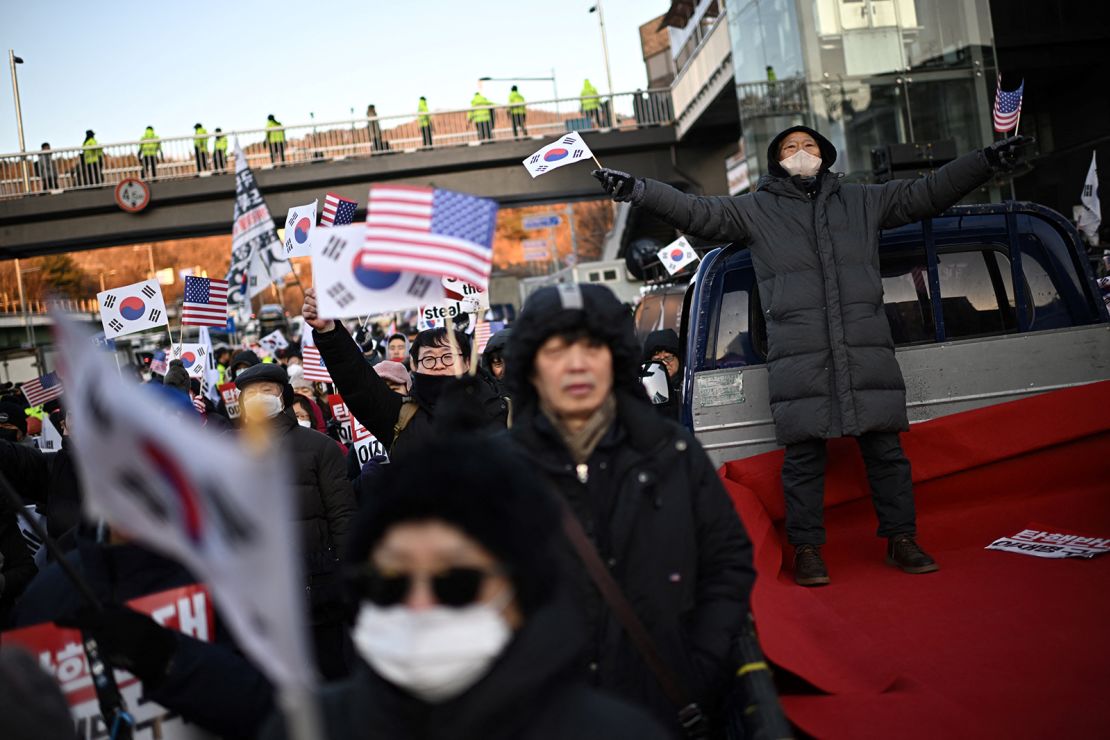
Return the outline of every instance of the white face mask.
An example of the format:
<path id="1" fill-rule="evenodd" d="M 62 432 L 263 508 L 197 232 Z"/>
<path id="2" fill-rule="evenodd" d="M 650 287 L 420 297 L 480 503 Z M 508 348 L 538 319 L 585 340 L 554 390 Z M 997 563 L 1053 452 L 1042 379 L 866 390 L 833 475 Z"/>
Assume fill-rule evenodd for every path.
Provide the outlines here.
<path id="1" fill-rule="evenodd" d="M 440 606 L 414 611 L 402 605 L 381 607 L 368 602 L 362 604 L 352 635 L 356 649 L 378 674 L 395 685 L 428 702 L 435 703 L 450 699 L 466 691 L 484 675 L 511 639 L 511 630 L 501 612 L 509 597 L 502 603 L 484 603 L 456 609 Z"/>
<path id="2" fill-rule="evenodd" d="M 821 157 L 817 157 L 804 150 L 801 150 L 788 157 L 780 161 L 780 165 L 791 175 L 799 175 L 803 177 L 813 177 L 819 172 L 822 161 Z"/>
<path id="3" fill-rule="evenodd" d="M 276 396 L 261 393 L 259 394 L 250 396 L 244 403 L 244 412 L 247 417 L 260 420 L 272 418 L 279 414 L 283 409 L 282 399 Z"/>
<path id="4" fill-rule="evenodd" d="M 300 420 L 299 418 L 298 423 L 299 425 L 306 428 L 311 428 L 312 425 L 310 420 Z"/>

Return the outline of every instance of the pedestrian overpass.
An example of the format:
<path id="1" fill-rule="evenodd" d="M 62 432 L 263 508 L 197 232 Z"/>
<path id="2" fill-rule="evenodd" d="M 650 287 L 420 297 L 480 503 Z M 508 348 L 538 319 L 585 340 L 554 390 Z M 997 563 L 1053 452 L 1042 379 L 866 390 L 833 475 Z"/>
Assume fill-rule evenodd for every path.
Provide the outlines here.
<path id="1" fill-rule="evenodd" d="M 140 140 L 100 145 L 99 166 L 89 167 L 82 147 L 0 155 L 0 260 L 169 239 L 231 233 L 235 188 L 235 140 L 239 143 L 273 217 L 281 219 L 288 208 L 321 199 L 329 191 L 365 204 L 368 185 L 382 182 L 440 187 L 495 199 L 507 207 L 599 197 L 601 189 L 589 173 L 595 164 L 566 166 L 532 180 L 520 162 L 544 144 L 569 131 L 579 131 L 602 165 L 708 192 L 725 191 L 724 159 L 735 149 L 736 131 L 678 140 L 668 89 L 601 96 L 594 111 L 588 99 L 574 98 L 529 103 L 523 127 L 504 106 L 489 107 L 493 126 L 479 132 L 467 119 L 472 110 L 430 112 L 424 128 L 419 113 L 221 133 L 229 143 L 226 160 L 215 153 L 216 134 L 159 139 L 159 155 L 143 161 Z M 114 185 L 130 177 L 143 179 L 150 187 L 150 204 L 137 214 L 124 211 L 115 203 Z"/>

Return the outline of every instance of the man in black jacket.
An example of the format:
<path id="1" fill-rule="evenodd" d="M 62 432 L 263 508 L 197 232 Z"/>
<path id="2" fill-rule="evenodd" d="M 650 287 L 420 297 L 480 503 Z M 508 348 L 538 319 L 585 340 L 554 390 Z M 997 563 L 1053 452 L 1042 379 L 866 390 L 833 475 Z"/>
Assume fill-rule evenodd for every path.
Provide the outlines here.
<path id="1" fill-rule="evenodd" d="M 468 336 L 456 330 L 453 345 L 444 328 L 427 330 L 418 334 L 409 351 L 413 371 L 411 393 L 408 399 L 393 391 L 365 360 L 343 323 L 318 317 L 315 288 L 308 288 L 302 313 L 306 323 L 314 329 L 314 341 L 329 372 L 350 413 L 386 447 L 392 460 L 403 459 L 411 449 L 434 438 L 433 423 L 439 398 L 458 374 L 466 375 L 470 368 L 471 344 Z M 474 387 L 489 427 L 505 426 L 509 409 L 507 401 L 499 395 L 496 384 L 480 370 Z"/>
<path id="2" fill-rule="evenodd" d="M 937 571 L 936 562 L 918 546 L 910 467 L 897 433 L 908 430 L 904 385 L 884 308 L 878 252 L 879 231 L 937 215 L 1002 171 L 1015 167 L 1030 139 L 1015 136 L 961 157 L 922 179 L 892 181 L 882 185 L 844 184 L 830 168 L 838 156 L 835 147 L 817 131 L 797 125 L 778 134 L 768 148 L 769 173 L 760 180 L 754 193 L 733 197 L 687 196 L 665 184 L 606 169 L 593 172 L 615 200 L 631 202 L 685 233 L 718 242 L 730 241 L 750 248 L 767 329 L 769 393 L 778 442 L 786 447 L 782 473 L 788 541 L 795 546 L 794 577 L 799 586 L 826 585 L 830 579 L 819 550 L 825 541 L 823 514 L 825 439 L 844 436 L 857 438 L 867 469 L 881 537 L 887 537 L 887 562 L 913 574 Z"/>
<path id="3" fill-rule="evenodd" d="M 319 665 L 324 677 L 335 678 L 346 674 L 347 668 L 341 592 L 338 579 L 339 554 L 345 546 L 350 522 L 356 510 L 354 491 L 347 479 L 345 461 L 341 452 L 329 437 L 299 425 L 292 407 L 293 393 L 285 369 L 277 364 L 257 364 L 238 373 L 234 381 L 239 390 L 245 433 L 250 434 L 261 431 L 276 442 L 284 458 L 291 463 L 292 483 L 298 506 L 315 643 Z"/>
<path id="4" fill-rule="evenodd" d="M 509 437 L 575 515 L 648 631 L 671 672 L 702 708 L 716 715 L 734 666 L 730 653 L 735 638 L 745 623 L 754 576 L 750 541 L 707 456 L 687 430 L 653 412 L 639 383 L 640 349 L 634 335 L 631 314 L 606 287 L 571 284 L 540 289 L 530 297 L 514 327 L 509 346 L 506 377 L 518 411 Z M 580 567 L 578 587 L 591 639 L 581 665 L 595 683 L 649 709 L 674 728 L 677 709 L 664 696 L 656 678 Z"/>
<path id="5" fill-rule="evenodd" d="M 668 418 L 679 420 L 681 405 L 682 379 L 682 355 L 679 337 L 673 329 L 662 329 L 650 332 L 645 340 L 641 359 L 644 364 L 655 362 L 660 363 L 665 368 L 668 384 L 669 396 L 666 403 L 658 404 L 655 409 Z"/>

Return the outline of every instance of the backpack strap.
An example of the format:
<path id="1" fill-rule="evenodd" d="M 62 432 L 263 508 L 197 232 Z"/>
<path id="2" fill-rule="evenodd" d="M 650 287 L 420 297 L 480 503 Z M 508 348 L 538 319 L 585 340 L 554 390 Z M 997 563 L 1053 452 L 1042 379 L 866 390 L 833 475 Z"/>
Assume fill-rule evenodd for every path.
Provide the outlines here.
<path id="1" fill-rule="evenodd" d="M 403 404 L 398 415 L 398 419 L 393 428 L 394 437 L 390 446 L 390 455 L 392 456 L 398 438 L 415 416 L 420 406 L 414 401 L 410 400 L 406 400 Z"/>

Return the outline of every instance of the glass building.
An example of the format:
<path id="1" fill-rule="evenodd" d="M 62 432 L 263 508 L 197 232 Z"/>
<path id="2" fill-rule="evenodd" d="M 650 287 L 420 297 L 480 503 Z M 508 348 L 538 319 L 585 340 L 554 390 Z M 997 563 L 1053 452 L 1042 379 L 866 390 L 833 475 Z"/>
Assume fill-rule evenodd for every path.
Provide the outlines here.
<path id="1" fill-rule="evenodd" d="M 850 180 L 871 180 L 871 148 L 897 143 L 952 140 L 960 154 L 992 141 L 991 110 L 996 77 L 988 0 L 727 0 L 726 13 L 745 155 L 752 182 L 766 172 L 765 153 L 772 136 L 791 125 L 804 124 L 824 133 L 839 149 L 836 170 L 845 172 Z"/>

